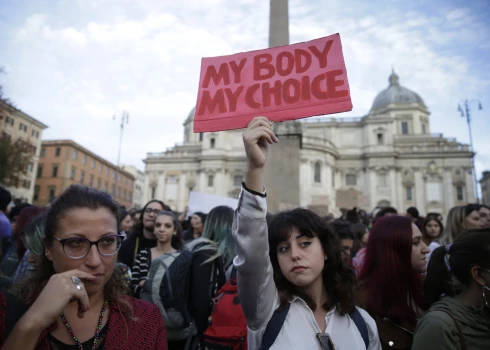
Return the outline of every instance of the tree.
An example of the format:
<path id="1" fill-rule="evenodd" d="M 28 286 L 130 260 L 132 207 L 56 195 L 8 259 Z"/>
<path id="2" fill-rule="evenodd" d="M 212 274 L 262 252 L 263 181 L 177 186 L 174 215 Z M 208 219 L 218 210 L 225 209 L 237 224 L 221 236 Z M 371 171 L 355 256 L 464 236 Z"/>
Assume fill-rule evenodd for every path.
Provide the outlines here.
<path id="1" fill-rule="evenodd" d="M 29 162 L 30 164 L 36 151 L 36 148 L 28 142 L 21 139 L 13 140 L 9 134 L 5 132 L 0 132 L 0 184 L 9 187 L 19 187 L 28 172 Z M 0 83 L 0 122 L 4 123 L 8 114 L 16 111 L 10 100 L 3 95 L 3 89 Z M 4 67 L 0 67 L 0 74 L 5 73 Z M 0 126 L 0 131 L 2 128 L 5 124 Z"/>
<path id="2" fill-rule="evenodd" d="M 32 161 L 35 150 L 34 146 L 20 139 L 13 140 L 6 134 L 0 135 L 0 184 L 9 187 L 17 187 L 21 186 L 21 182 L 27 174 L 29 165 Z"/>

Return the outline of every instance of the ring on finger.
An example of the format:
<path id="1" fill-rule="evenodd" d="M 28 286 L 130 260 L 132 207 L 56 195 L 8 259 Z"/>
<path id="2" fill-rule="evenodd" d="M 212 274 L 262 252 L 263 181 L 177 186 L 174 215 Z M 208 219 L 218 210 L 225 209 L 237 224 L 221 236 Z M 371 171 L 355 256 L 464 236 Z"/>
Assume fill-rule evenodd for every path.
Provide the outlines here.
<path id="1" fill-rule="evenodd" d="M 83 288 L 83 284 L 79 278 L 75 276 L 71 276 L 71 279 L 72 281 L 75 285 L 78 290 L 81 290 Z"/>

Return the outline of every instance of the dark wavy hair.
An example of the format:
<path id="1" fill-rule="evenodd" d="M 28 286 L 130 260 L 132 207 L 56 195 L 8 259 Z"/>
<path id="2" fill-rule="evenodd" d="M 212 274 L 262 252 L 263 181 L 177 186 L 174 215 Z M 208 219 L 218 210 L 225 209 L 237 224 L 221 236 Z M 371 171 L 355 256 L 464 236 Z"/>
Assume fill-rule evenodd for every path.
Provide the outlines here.
<path id="1" fill-rule="evenodd" d="M 395 321 L 407 320 L 413 322 L 417 319 L 414 305 L 427 310 L 426 301 L 423 296 L 423 274 L 413 272 L 411 261 L 413 232 L 411 219 L 403 216 L 387 216 L 379 219 L 371 230 L 366 249 L 365 261 L 359 277 L 361 285 L 367 289 L 367 311 L 372 314 L 388 318 Z"/>
<path id="2" fill-rule="evenodd" d="M 165 210 L 160 212 L 156 216 L 155 220 L 160 216 L 167 216 L 171 218 L 175 229 L 176 230 L 176 234 L 171 236 L 171 246 L 176 250 L 181 250 L 183 245 L 182 240 L 182 228 L 179 220 L 175 213 L 171 211 Z"/>
<path id="3" fill-rule="evenodd" d="M 354 292 L 356 285 L 356 275 L 354 269 L 348 266 L 342 258 L 342 253 L 339 239 L 325 220 L 310 210 L 298 208 L 293 210 L 280 213 L 274 216 L 269 226 L 269 249 L 270 259 L 273 267 L 275 283 L 279 293 L 281 307 L 287 304 L 294 295 L 301 297 L 312 310 L 316 310 L 317 306 L 314 301 L 299 288 L 285 278 L 279 266 L 277 255 L 277 246 L 290 237 L 293 227 L 309 238 L 317 237 L 320 242 L 325 253 L 328 257 L 323 270 L 323 283 L 328 295 L 328 301 L 322 306 L 328 310 L 337 305 L 341 314 L 348 314 L 354 310 Z"/>
<path id="4" fill-rule="evenodd" d="M 102 208 L 107 209 L 115 218 L 117 225 L 117 232 L 120 232 L 120 221 L 118 215 L 118 206 L 111 196 L 101 191 L 81 185 L 71 185 L 51 205 L 47 213 L 45 225 L 45 233 L 44 246 L 50 246 L 53 242 L 53 238 L 57 232 L 60 219 L 71 211 L 76 209 L 87 208 L 91 210 L 96 210 Z M 43 253 L 40 266 L 31 277 L 18 290 L 18 294 L 28 306 L 32 305 L 47 283 L 52 275 L 56 273 L 54 269 L 53 264 Z M 123 314 L 130 318 L 134 318 L 134 311 L 132 305 L 126 297 L 127 293 L 127 288 L 120 269 L 115 268 L 111 277 L 104 288 L 104 293 L 107 300 L 111 303 L 116 303 Z"/>
<path id="5" fill-rule="evenodd" d="M 424 291 L 430 302 L 433 303 L 437 301 L 441 295 L 456 296 L 462 292 L 471 285 L 473 279 L 471 273 L 471 269 L 475 266 L 479 266 L 485 269 L 490 269 L 490 228 L 483 228 L 465 231 L 463 235 L 456 239 L 453 244 L 437 248 L 432 254 L 428 266 L 427 274 L 424 285 Z"/>

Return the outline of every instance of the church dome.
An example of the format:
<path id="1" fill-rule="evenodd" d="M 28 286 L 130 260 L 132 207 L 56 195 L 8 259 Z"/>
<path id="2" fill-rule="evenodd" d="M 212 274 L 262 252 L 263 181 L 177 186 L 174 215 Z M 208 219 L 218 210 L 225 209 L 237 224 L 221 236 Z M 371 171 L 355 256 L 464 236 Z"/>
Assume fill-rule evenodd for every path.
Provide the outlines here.
<path id="1" fill-rule="evenodd" d="M 187 117 L 184 123 L 184 125 L 187 125 L 188 123 L 193 121 L 195 114 L 195 106 L 190 112 Z"/>
<path id="2" fill-rule="evenodd" d="M 426 108 L 425 104 L 421 97 L 416 93 L 400 85 L 398 75 L 393 71 L 389 78 L 389 87 L 378 94 L 374 101 L 372 106 L 371 111 L 374 111 L 387 106 L 390 104 L 409 103 L 417 103 Z"/>

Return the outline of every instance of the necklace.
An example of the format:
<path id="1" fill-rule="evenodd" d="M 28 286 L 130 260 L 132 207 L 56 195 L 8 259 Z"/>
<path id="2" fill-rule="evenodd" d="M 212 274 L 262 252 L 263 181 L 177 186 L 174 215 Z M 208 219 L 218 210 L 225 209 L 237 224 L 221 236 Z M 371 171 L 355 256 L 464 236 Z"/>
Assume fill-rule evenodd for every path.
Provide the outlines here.
<path id="1" fill-rule="evenodd" d="M 106 298 L 103 304 L 99 317 L 94 338 L 93 344 L 91 348 L 92 350 L 96 350 L 97 346 L 99 339 L 100 332 L 102 327 L 102 323 L 105 311 L 106 311 L 108 302 Z M 64 315 L 62 311 L 60 314 L 61 319 L 65 325 L 68 331 L 72 337 L 75 342 L 77 347 L 81 350 L 83 350 L 83 347 L 81 343 L 74 333 L 71 327 L 67 321 L 65 316 Z"/>

